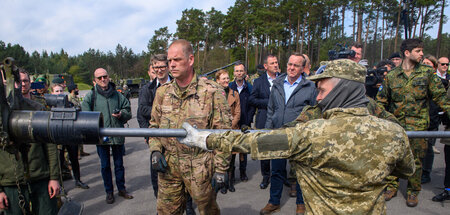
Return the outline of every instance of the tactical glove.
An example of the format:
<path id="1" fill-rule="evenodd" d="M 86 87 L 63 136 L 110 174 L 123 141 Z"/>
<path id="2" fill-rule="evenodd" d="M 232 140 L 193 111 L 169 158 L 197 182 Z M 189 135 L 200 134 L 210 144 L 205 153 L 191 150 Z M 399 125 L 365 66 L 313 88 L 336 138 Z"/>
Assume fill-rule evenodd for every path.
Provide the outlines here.
<path id="1" fill-rule="evenodd" d="M 225 187 L 228 182 L 228 174 L 224 173 L 215 172 L 213 176 L 211 184 L 212 184 L 212 188 L 215 190 L 216 194 L 221 188 Z"/>
<path id="2" fill-rule="evenodd" d="M 250 127 L 244 124 L 241 126 L 241 132 L 245 134 L 250 133 L 250 129 L 252 129 Z"/>
<path id="3" fill-rule="evenodd" d="M 151 165 L 152 169 L 158 172 L 160 172 L 165 173 L 167 169 L 167 163 L 163 154 L 160 153 L 162 152 L 157 151 L 153 151 L 151 155 Z"/>
<path id="4" fill-rule="evenodd" d="M 193 146 L 198 147 L 205 150 L 209 150 L 208 149 L 206 145 L 206 140 L 208 136 L 208 135 L 212 133 L 208 131 L 199 131 L 188 123 L 184 122 L 181 126 L 186 130 L 187 134 L 185 138 L 177 138 L 179 141 L 181 143 L 191 147 Z"/>

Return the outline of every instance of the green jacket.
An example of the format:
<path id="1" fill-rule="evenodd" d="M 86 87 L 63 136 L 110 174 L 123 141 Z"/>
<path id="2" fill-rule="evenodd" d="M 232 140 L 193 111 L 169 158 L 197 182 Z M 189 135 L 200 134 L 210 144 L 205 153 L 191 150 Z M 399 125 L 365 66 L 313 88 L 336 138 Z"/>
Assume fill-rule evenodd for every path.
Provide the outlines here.
<path id="1" fill-rule="evenodd" d="M 103 123 L 104 127 L 109 128 L 123 128 L 125 123 L 132 117 L 130 103 L 123 95 L 115 90 L 114 84 L 110 83 L 110 87 L 114 87 L 114 92 L 108 97 L 101 95 L 95 87 L 85 96 L 81 105 L 82 111 L 97 111 L 102 113 L 103 117 Z M 120 144 L 124 144 L 126 138 L 122 137 L 110 137 L 111 144 L 117 145 Z M 121 117 L 119 119 L 111 115 L 115 109 L 119 109 L 121 113 Z M 92 103 L 92 97 L 95 93 L 95 100 L 93 105 Z"/>
<path id="2" fill-rule="evenodd" d="M 55 144 L 39 143 L 28 143 L 29 149 L 27 155 L 30 177 L 31 182 L 43 179 L 59 180 L 59 169 L 57 148 Z M 2 149 L 0 149 L 0 192 L 2 192 L 4 186 L 16 186 L 16 175 L 20 184 L 24 184 L 25 180 L 24 173 L 27 173 L 24 168 L 23 158 L 21 153 L 13 154 Z M 24 102 L 21 102 L 22 107 L 19 109 L 26 110 L 42 110 L 44 107 L 36 102 L 28 99 L 24 99 Z"/>

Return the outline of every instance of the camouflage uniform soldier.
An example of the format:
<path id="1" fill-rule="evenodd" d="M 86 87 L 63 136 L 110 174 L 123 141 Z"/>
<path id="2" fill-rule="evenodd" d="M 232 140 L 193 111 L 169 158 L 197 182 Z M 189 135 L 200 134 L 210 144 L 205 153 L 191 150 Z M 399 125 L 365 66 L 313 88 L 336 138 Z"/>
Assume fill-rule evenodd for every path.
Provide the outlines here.
<path id="1" fill-rule="evenodd" d="M 317 97 L 319 107 L 323 112 L 323 119 L 319 119 L 297 124 L 295 127 L 275 130 L 268 133 L 255 133 L 245 134 L 230 131 L 220 134 L 211 134 L 207 131 L 200 132 L 188 125 L 183 125 L 188 133 L 187 137 L 179 141 L 185 144 L 210 149 L 214 149 L 226 152 L 232 151 L 250 153 L 254 159 L 275 159 L 286 158 L 290 159 L 303 192 L 306 206 L 306 213 L 321 214 L 385 214 L 386 210 L 383 192 L 387 185 L 385 178 L 391 174 L 401 177 L 407 177 L 413 174 L 415 167 L 414 160 L 405 131 L 402 127 L 394 123 L 370 115 L 366 107 L 368 101 L 365 96 L 365 68 L 348 59 L 343 59 L 330 62 L 322 74 L 308 77 L 312 80 L 317 80 L 319 93 Z"/>
<path id="2" fill-rule="evenodd" d="M 297 118 L 293 121 L 284 125 L 283 127 L 293 127 L 297 124 L 300 123 L 304 123 L 310 121 L 310 120 L 319 119 L 323 118 L 321 108 L 317 105 L 313 106 L 306 106 Z M 370 114 L 379 118 L 388 120 L 395 123 L 400 124 L 400 122 L 396 119 L 394 115 L 386 111 L 383 107 L 376 103 L 376 101 L 369 97 L 366 97 L 369 101 L 368 105 L 367 103 L 367 108 Z"/>
<path id="3" fill-rule="evenodd" d="M 448 114 L 450 107 L 447 101 L 445 89 L 438 76 L 434 75 L 431 67 L 420 64 L 423 55 L 422 51 L 423 47 L 422 41 L 415 39 L 404 40 L 401 46 L 401 52 L 403 56 L 403 61 L 401 65 L 393 69 L 386 77 L 377 95 L 377 101 L 386 108 L 386 110 L 394 114 L 399 121 L 401 126 L 408 131 L 426 131 L 429 126 L 429 100 L 431 99 Z M 407 205 L 414 208 L 418 203 L 418 195 L 421 189 L 421 183 L 422 167 L 421 160 L 424 156 L 427 148 L 427 143 L 426 139 L 420 138 L 410 140 L 410 144 L 414 155 L 416 166 L 416 170 L 413 176 L 408 178 L 407 199 Z M 385 194 L 387 201 L 396 195 L 398 188 L 398 182 L 395 178 L 391 178 L 391 182 Z"/>
<path id="4" fill-rule="evenodd" d="M 200 214 L 220 214 L 216 199 L 216 194 L 211 187 L 211 178 L 216 179 L 224 186 L 226 172 L 229 166 L 228 159 L 232 153 L 218 153 L 214 156 L 213 152 L 203 150 L 199 148 L 190 148 L 181 144 L 174 138 L 150 138 L 149 143 L 153 170 L 159 171 L 158 180 L 157 213 L 161 215 L 170 214 L 183 214 L 186 200 L 185 196 L 187 190 L 197 205 Z M 171 82 L 163 85 L 157 89 L 151 113 L 150 128 L 180 128 L 183 122 L 188 122 L 200 129 L 218 129 L 231 127 L 231 119 L 230 108 L 225 97 L 223 89 L 214 82 L 198 78 L 193 70 L 194 58 L 191 44 L 185 40 L 176 40 L 169 46 L 168 53 L 169 69 L 174 78 Z"/>

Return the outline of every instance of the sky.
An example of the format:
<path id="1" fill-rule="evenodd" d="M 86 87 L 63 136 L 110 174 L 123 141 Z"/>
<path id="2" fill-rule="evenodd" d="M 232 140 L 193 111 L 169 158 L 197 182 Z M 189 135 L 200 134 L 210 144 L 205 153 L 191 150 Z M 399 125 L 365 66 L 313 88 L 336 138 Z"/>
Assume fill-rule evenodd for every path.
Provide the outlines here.
<path id="1" fill-rule="evenodd" d="M 208 11 L 213 7 L 226 15 L 229 7 L 234 6 L 234 0 L 110 0 L 1 0 L 2 15 L 0 19 L 0 40 L 6 43 L 21 44 L 29 54 L 36 50 L 40 53 L 44 50 L 58 52 L 63 49 L 71 56 L 81 54 L 91 48 L 105 52 L 114 51 L 118 43 L 131 49 L 137 54 L 147 50 L 147 43 L 157 29 L 168 26 L 170 34 L 176 31 L 176 20 L 180 19 L 183 10 L 193 8 Z M 436 38 L 438 25 L 426 32 Z M 449 32 L 450 26 L 449 21 L 444 27 L 444 32 Z M 352 31 L 349 26 L 346 30 L 347 34 Z M 350 19 L 346 21 L 346 25 L 351 23 Z M 445 13 L 449 12 L 448 6 Z"/>

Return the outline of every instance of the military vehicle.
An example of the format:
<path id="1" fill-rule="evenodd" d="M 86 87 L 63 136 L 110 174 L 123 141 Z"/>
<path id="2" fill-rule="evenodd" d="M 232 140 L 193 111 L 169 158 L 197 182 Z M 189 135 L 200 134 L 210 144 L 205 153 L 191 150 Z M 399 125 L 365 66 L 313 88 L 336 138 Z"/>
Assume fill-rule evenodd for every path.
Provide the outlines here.
<path id="1" fill-rule="evenodd" d="M 117 86 L 117 89 L 120 90 L 122 89 L 123 85 L 127 85 L 130 92 L 132 98 L 137 98 L 139 94 L 139 89 L 147 83 L 148 81 L 143 78 L 135 78 L 133 79 L 123 79 L 119 81 L 120 85 L 121 86 Z"/>

